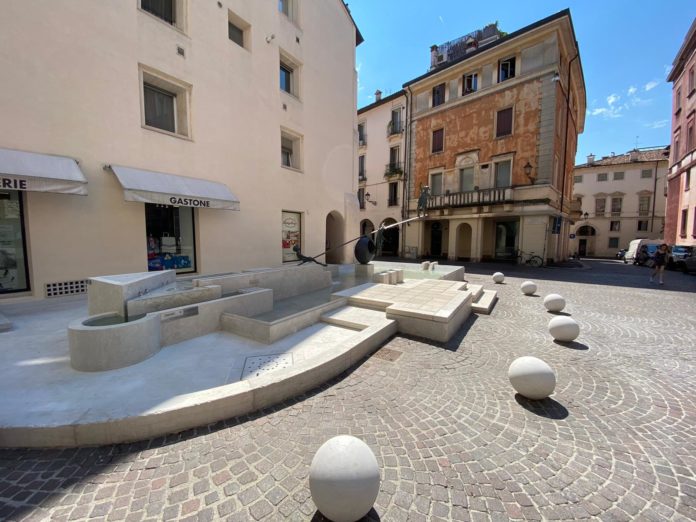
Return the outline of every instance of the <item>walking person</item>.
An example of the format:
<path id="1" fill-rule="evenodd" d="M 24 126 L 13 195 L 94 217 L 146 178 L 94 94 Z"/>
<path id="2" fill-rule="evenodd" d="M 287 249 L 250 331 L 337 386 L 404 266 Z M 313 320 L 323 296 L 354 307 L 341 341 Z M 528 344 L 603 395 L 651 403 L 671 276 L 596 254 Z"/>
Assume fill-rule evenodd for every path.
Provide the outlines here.
<path id="1" fill-rule="evenodd" d="M 663 280 L 663 276 L 668 257 L 668 245 L 663 243 L 659 247 L 655 254 L 654 259 L 654 265 L 653 270 L 650 277 L 650 282 L 653 283 L 655 275 L 658 275 L 658 280 L 660 285 L 664 284 Z"/>

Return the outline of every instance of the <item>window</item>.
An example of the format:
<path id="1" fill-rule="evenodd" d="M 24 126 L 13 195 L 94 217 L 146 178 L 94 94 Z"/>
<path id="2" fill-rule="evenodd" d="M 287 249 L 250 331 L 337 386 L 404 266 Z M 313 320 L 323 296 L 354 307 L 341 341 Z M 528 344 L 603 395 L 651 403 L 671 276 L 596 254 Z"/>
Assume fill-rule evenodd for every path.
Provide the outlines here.
<path id="1" fill-rule="evenodd" d="M 496 138 L 501 137 L 507 136 L 512 134 L 513 126 L 513 111 L 512 107 L 497 111 L 496 113 Z"/>
<path id="2" fill-rule="evenodd" d="M 650 211 L 651 195 L 639 195 L 639 203 L 638 216 L 648 216 Z"/>
<path id="3" fill-rule="evenodd" d="M 281 164 L 283 167 L 301 170 L 301 137 L 298 136 L 285 131 L 281 131 Z"/>
<path id="4" fill-rule="evenodd" d="M 608 174 L 606 173 L 598 173 L 597 176 L 597 180 L 598 182 L 602 182 L 607 181 L 608 177 Z"/>
<path id="5" fill-rule="evenodd" d="M 359 180 L 364 180 L 366 179 L 365 166 L 365 155 L 360 155 L 359 158 L 359 173 L 358 171 L 359 176 Z"/>
<path id="6" fill-rule="evenodd" d="M 621 222 L 619 221 L 610 221 L 610 231 L 620 231 L 620 226 Z"/>
<path id="7" fill-rule="evenodd" d="M 359 207 L 362 210 L 366 209 L 365 208 L 365 190 L 364 188 L 360 188 L 359 187 L 357 197 L 358 195 Z"/>
<path id="8" fill-rule="evenodd" d="M 650 169 L 645 169 L 641 171 L 641 178 L 644 179 L 651 179 L 652 177 L 652 170 Z"/>
<path id="9" fill-rule="evenodd" d="M 433 196 L 438 196 L 443 194 L 443 186 L 442 177 L 443 177 L 442 173 L 437 173 L 435 174 L 431 174 L 430 181 L 430 194 Z"/>
<path id="10" fill-rule="evenodd" d="M 611 200 L 611 212 L 612 216 L 616 216 L 621 214 L 622 202 L 622 198 L 620 197 L 612 197 Z"/>
<path id="11" fill-rule="evenodd" d="M 696 206 L 694 209 L 694 212 L 692 224 L 692 237 L 696 237 Z"/>
<path id="12" fill-rule="evenodd" d="M 438 153 L 444 151 L 444 129 L 439 129 L 432 132 L 432 153 Z"/>
<path id="13" fill-rule="evenodd" d="M 583 177 L 582 175 L 575 175 L 574 178 L 574 183 L 582 183 Z"/>
<path id="14" fill-rule="evenodd" d="M 619 246 L 619 238 L 617 237 L 611 237 L 609 238 L 608 239 L 608 248 L 618 248 Z"/>
<path id="15" fill-rule="evenodd" d="M 464 95 L 475 92 L 477 91 L 478 75 L 474 73 L 475 74 L 467 74 L 463 76 L 463 86 L 462 95 Z"/>
<path id="16" fill-rule="evenodd" d="M 365 123 L 363 122 L 358 124 L 358 138 L 359 146 L 365 146 L 366 144 L 366 134 Z"/>
<path id="17" fill-rule="evenodd" d="M 293 249 L 297 244 L 301 249 L 302 242 L 301 213 L 282 211 L 281 217 L 282 247 L 282 258 L 283 262 L 290 262 L 298 260 L 297 255 Z"/>
<path id="18" fill-rule="evenodd" d="M 605 213 L 605 206 L 606 202 L 605 198 L 599 198 L 595 199 L 595 216 L 603 216 Z"/>
<path id="19" fill-rule="evenodd" d="M 391 118 L 388 127 L 388 135 L 400 134 L 403 131 L 401 121 L 401 109 L 399 108 L 391 111 Z"/>
<path id="20" fill-rule="evenodd" d="M 686 237 L 687 226 L 688 216 L 688 209 L 683 209 L 681 212 L 680 232 L 680 236 L 682 237 Z"/>
<path id="21" fill-rule="evenodd" d="M 497 188 L 507 187 L 511 186 L 511 160 L 506 160 L 494 163 L 495 176 L 494 180 L 496 189 Z"/>
<path id="22" fill-rule="evenodd" d="M 684 191 L 686 191 L 690 190 L 690 181 L 691 169 L 687 169 L 684 173 L 684 177 L 685 181 Z"/>
<path id="23" fill-rule="evenodd" d="M 511 57 L 506 59 L 499 62 L 499 77 L 498 81 L 502 82 L 515 77 L 515 67 L 516 57 Z"/>
<path id="24" fill-rule="evenodd" d="M 247 49 L 249 48 L 249 33 L 250 25 L 234 13 L 232 11 L 228 11 L 228 35 L 229 39 L 241 47 Z"/>
<path id="25" fill-rule="evenodd" d="M 293 83 L 294 70 L 291 65 L 284 63 L 281 60 L 280 65 L 280 86 L 281 90 L 294 95 L 295 91 Z"/>
<path id="26" fill-rule="evenodd" d="M 389 192 L 388 193 L 388 206 L 394 206 L 398 205 L 398 182 L 390 182 L 388 188 Z"/>
<path id="27" fill-rule="evenodd" d="M 445 103 L 445 82 L 436 86 L 432 90 L 432 107 L 435 107 Z"/>
<path id="28" fill-rule="evenodd" d="M 176 19 L 175 0 L 141 0 L 141 8 L 159 18 L 172 25 L 175 25 Z"/>
<path id="29" fill-rule="evenodd" d="M 687 83 L 689 94 L 690 95 L 692 91 L 693 91 L 695 87 L 694 76 L 694 69 L 695 68 L 691 67 L 688 73 L 688 81 Z"/>
<path id="30" fill-rule="evenodd" d="M 297 15 L 296 0 L 278 0 L 278 10 L 292 21 L 296 21 Z"/>
<path id="31" fill-rule="evenodd" d="M 196 272 L 194 209 L 190 207 L 179 207 L 146 203 L 145 208 L 148 264 L 148 271 L 175 269 L 177 273 Z"/>
<path id="32" fill-rule="evenodd" d="M 145 125 L 176 133 L 176 119 L 175 115 L 176 95 L 147 83 L 144 83 Z"/>
<path id="33" fill-rule="evenodd" d="M 694 124 L 693 120 L 688 124 L 687 131 L 687 152 L 693 151 L 694 147 Z"/>
<path id="34" fill-rule="evenodd" d="M 637 231 L 647 231 L 648 229 L 648 221 L 646 220 L 639 220 L 637 223 Z"/>
<path id="35" fill-rule="evenodd" d="M 681 88 L 676 89 L 675 108 L 676 106 L 675 112 L 677 113 L 682 110 L 681 109 Z"/>
<path id="36" fill-rule="evenodd" d="M 675 163 L 679 161 L 681 159 L 680 156 L 680 143 L 679 136 L 677 135 L 674 140 L 674 153 L 673 157 Z"/>
<path id="37" fill-rule="evenodd" d="M 0 190 L 0 229 L 2 233 L 0 243 L 0 295 L 7 293 L 26 291 L 30 290 L 26 258 L 26 245 L 24 229 L 24 217 L 23 198 L 21 192 L 13 190 Z"/>
<path id="38" fill-rule="evenodd" d="M 624 172 L 614 172 L 613 175 L 613 180 L 616 181 L 623 180 L 624 178 Z"/>
<path id="39" fill-rule="evenodd" d="M 188 112 L 188 100 L 191 86 L 175 80 L 165 79 L 163 75 L 152 70 L 141 67 L 142 89 L 142 123 L 146 128 L 157 129 L 182 136 L 190 136 Z"/>
<path id="40" fill-rule="evenodd" d="M 466 167 L 459 170 L 460 190 L 462 192 L 467 192 L 475 190 L 474 187 L 474 167 Z"/>
<path id="41" fill-rule="evenodd" d="M 396 146 L 390 148 L 389 155 L 389 167 L 390 173 L 397 169 L 401 169 L 400 160 L 400 147 Z"/>

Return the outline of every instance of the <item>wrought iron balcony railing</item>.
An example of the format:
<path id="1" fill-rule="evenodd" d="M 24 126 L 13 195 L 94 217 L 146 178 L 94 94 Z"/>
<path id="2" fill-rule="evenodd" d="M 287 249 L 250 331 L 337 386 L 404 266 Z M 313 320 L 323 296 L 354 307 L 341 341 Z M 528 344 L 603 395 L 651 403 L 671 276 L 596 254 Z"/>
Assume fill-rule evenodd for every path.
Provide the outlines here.
<path id="1" fill-rule="evenodd" d="M 387 135 L 390 136 L 403 133 L 404 129 L 403 123 L 399 119 L 399 121 L 390 120 L 388 124 L 387 129 Z"/>
<path id="2" fill-rule="evenodd" d="M 384 176 L 388 178 L 399 176 L 403 175 L 403 164 L 400 162 L 391 162 L 387 164 L 386 163 Z"/>
<path id="3" fill-rule="evenodd" d="M 436 209 L 452 207 L 461 207 L 504 203 L 513 201 L 513 189 L 510 187 L 494 188 L 463 192 L 448 193 L 441 195 L 434 195 L 430 196 L 427 207 L 429 209 Z"/>

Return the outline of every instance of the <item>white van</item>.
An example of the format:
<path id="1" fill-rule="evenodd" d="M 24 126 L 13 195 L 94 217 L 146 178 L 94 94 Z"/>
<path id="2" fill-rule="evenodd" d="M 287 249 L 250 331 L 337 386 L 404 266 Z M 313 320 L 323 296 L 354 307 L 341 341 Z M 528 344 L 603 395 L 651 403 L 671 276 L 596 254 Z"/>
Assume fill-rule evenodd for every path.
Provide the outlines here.
<path id="1" fill-rule="evenodd" d="M 628 249 L 624 256 L 624 263 L 633 262 L 635 265 L 637 255 L 640 251 L 643 246 L 647 246 L 649 251 L 650 255 L 654 254 L 654 253 L 660 245 L 665 241 L 656 239 L 655 240 L 645 239 L 637 239 L 631 241 Z"/>

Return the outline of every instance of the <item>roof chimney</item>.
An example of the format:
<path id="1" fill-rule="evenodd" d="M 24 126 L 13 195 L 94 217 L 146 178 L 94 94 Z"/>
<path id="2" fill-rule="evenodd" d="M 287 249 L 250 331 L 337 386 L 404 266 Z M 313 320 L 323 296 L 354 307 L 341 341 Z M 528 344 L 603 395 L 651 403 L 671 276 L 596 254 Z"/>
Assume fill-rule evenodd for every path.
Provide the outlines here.
<path id="1" fill-rule="evenodd" d="M 589 165 L 593 165 L 595 160 L 595 155 L 591 153 L 587 156 L 587 164 Z"/>
<path id="2" fill-rule="evenodd" d="M 612 151 L 610 155 L 612 157 L 616 156 L 614 155 L 616 154 Z"/>
<path id="3" fill-rule="evenodd" d="M 380 101 L 381 99 L 382 93 L 379 89 L 377 90 L 376 90 L 374 95 L 375 97 L 375 101 Z"/>
<path id="4" fill-rule="evenodd" d="M 639 152 L 637 149 L 633 149 L 635 150 L 630 151 L 629 156 L 629 160 L 632 162 L 637 162 L 639 159 Z"/>

